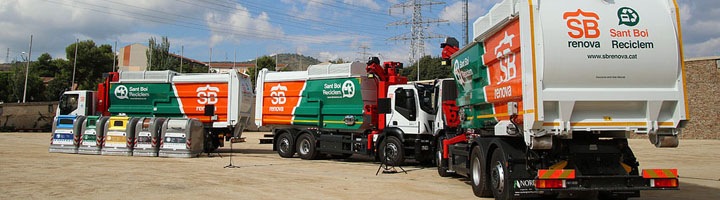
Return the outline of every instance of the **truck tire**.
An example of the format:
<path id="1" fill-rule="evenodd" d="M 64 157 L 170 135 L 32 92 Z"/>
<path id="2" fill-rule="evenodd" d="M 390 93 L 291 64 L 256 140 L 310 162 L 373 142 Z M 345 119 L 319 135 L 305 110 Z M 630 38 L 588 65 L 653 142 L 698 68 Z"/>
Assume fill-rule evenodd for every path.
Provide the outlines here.
<path id="1" fill-rule="evenodd" d="M 493 153 L 490 165 L 487 165 L 490 167 L 489 171 L 490 187 L 495 198 L 496 199 L 512 199 L 513 181 L 510 177 L 508 164 L 503 151 L 502 148 L 498 148 Z"/>
<path id="2" fill-rule="evenodd" d="M 302 134 L 298 139 L 296 145 L 298 154 L 302 159 L 309 160 L 317 159 L 319 155 L 317 151 L 315 142 L 311 135 L 307 134 Z"/>
<path id="3" fill-rule="evenodd" d="M 383 162 L 387 165 L 394 166 L 401 166 L 404 162 L 404 147 L 401 141 L 397 137 L 393 136 L 389 136 L 384 139 L 380 146 L 380 152 L 381 162 Z"/>
<path id="4" fill-rule="evenodd" d="M 275 142 L 276 142 L 277 151 L 280 156 L 284 158 L 292 158 L 295 153 L 295 146 L 290 133 L 283 131 L 279 133 L 281 133 L 277 138 Z"/>
<path id="5" fill-rule="evenodd" d="M 444 150 L 443 140 L 446 138 L 442 136 L 438 138 L 438 139 L 436 147 L 436 158 L 435 162 L 437 167 L 438 175 L 442 177 L 448 177 L 453 175 L 453 173 L 448 172 L 448 159 L 443 158 Z"/>
<path id="6" fill-rule="evenodd" d="M 488 181 L 486 168 L 483 164 L 484 158 L 481 151 L 479 146 L 473 146 L 471 153 L 471 158 L 470 163 L 471 161 L 470 175 L 472 187 L 475 196 L 480 197 L 488 197 L 492 195 L 492 191 L 490 191 Z"/>

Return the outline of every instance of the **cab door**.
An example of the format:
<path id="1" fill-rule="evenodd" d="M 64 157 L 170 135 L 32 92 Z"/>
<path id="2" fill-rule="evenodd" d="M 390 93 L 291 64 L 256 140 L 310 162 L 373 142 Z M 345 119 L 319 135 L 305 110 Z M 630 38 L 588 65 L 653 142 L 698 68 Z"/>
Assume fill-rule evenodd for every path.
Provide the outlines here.
<path id="1" fill-rule="evenodd" d="M 386 115 L 388 119 L 388 127 L 396 127 L 401 129 L 404 133 L 409 134 L 417 134 L 418 130 L 417 101 L 415 97 L 415 93 L 414 89 L 410 88 L 398 88 L 393 91 L 391 98 L 392 113 Z"/>

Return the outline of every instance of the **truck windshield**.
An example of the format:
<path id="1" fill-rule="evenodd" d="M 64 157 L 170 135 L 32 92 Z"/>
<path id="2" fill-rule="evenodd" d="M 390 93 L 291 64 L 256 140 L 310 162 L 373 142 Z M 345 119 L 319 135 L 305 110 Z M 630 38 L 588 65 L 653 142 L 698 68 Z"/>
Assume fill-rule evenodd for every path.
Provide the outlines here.
<path id="1" fill-rule="evenodd" d="M 434 93 L 434 86 L 430 85 L 420 84 L 415 84 L 416 88 L 418 92 L 419 102 L 421 109 L 426 112 L 429 113 L 433 114 L 434 113 L 433 102 L 435 94 Z"/>
<path id="2" fill-rule="evenodd" d="M 59 103 L 60 111 L 60 115 L 68 115 L 77 109 L 78 103 L 79 94 L 63 94 L 61 98 Z"/>

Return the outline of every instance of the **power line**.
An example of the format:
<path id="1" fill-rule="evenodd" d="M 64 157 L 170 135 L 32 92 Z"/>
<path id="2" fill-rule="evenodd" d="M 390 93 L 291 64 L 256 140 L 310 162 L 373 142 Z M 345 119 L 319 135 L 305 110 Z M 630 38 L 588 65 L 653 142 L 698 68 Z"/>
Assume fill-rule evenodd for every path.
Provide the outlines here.
<path id="1" fill-rule="evenodd" d="M 255 5 L 248 2 L 246 2 L 245 6 L 259 9 L 269 13 L 275 13 L 279 15 L 286 16 L 290 19 L 295 20 L 299 20 L 310 21 L 338 28 L 345 29 L 343 28 L 354 27 L 352 26 L 344 26 L 340 24 L 331 23 L 320 20 L 316 20 L 300 16 L 295 16 L 285 13 L 272 10 L 273 9 L 264 10 L 262 6 Z M 359 24 L 356 25 L 362 25 L 365 27 L 353 26 L 356 28 L 360 28 L 357 32 L 361 32 L 373 35 L 382 36 L 382 35 L 372 32 L 365 31 L 366 29 L 370 29 L 374 27 L 373 25 Z M 224 7 L 226 8 L 239 10 L 251 12 L 249 10 L 245 10 L 234 7 L 221 4 L 217 3 L 207 0 L 201 0 L 201 1 L 218 6 Z"/>
<path id="2" fill-rule="evenodd" d="M 387 20 L 394 20 L 398 19 L 398 18 L 388 14 L 370 9 L 368 9 L 365 7 L 359 6 L 352 4 L 347 3 L 340 1 L 335 1 L 335 2 L 351 6 L 353 6 L 352 8 L 350 7 L 342 7 L 334 5 L 320 1 L 314 0 L 308 0 L 311 2 L 316 2 L 316 3 L 330 7 L 334 7 L 336 8 L 354 10 L 358 11 L 363 12 L 366 14 L 377 16 L 383 18 Z M 365 16 L 369 17 L 370 16 L 364 15 L 357 15 L 362 17 Z"/>
<path id="3" fill-rule="evenodd" d="M 45 1 L 57 4 L 78 8 L 102 13 L 130 18 L 162 24 L 172 25 L 194 29 L 219 32 L 219 33 L 234 34 L 257 38 L 270 40 L 283 41 L 303 41 L 313 43 L 321 43 L 326 42 L 323 40 L 296 36 L 291 39 L 286 37 L 277 37 L 273 35 L 269 35 L 262 32 L 249 32 L 240 30 L 224 28 L 220 28 L 213 30 L 203 24 L 189 23 L 182 24 L 173 22 L 177 20 L 156 16 L 124 10 L 111 8 L 103 6 L 80 2 L 75 2 L 77 3 L 95 7 L 102 8 L 102 10 L 86 7 L 81 7 L 73 4 L 69 4 L 50 0 L 45 0 Z M 152 19 L 137 17 L 139 16 L 129 15 L 113 12 L 108 12 L 108 10 L 120 11 L 124 13 L 129 13 L 149 17 Z M 191 26 L 185 24 L 195 25 Z"/>
<path id="4" fill-rule="evenodd" d="M 365 59 L 369 58 L 369 53 L 367 53 L 367 50 L 371 48 L 370 47 L 363 45 L 360 46 L 356 48 L 363 50 L 361 51 L 363 52 L 357 52 L 357 53 L 362 55 L 363 56 L 359 59 Z"/>
<path id="5" fill-rule="evenodd" d="M 389 40 L 410 40 L 410 46 L 409 59 L 411 62 L 415 61 L 419 61 L 420 58 L 425 55 L 425 40 L 435 38 L 443 38 L 448 36 L 433 33 L 426 30 L 428 26 L 434 24 L 447 23 L 447 20 L 423 17 L 422 15 L 423 7 L 427 7 L 435 5 L 445 4 L 445 2 L 438 2 L 430 0 L 408 0 L 404 2 L 390 6 L 390 11 L 394 8 L 405 8 L 413 8 L 413 14 L 411 18 L 401 20 L 388 24 L 388 26 L 410 26 L 411 30 L 409 32 L 386 39 Z M 418 81 L 419 79 L 419 68 L 418 71 Z"/>

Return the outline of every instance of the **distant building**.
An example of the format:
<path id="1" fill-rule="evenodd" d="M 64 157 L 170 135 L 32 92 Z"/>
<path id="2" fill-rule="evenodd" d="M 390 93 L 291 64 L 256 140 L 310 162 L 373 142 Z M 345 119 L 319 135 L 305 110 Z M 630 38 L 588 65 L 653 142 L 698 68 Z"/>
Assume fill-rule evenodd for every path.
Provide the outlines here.
<path id="1" fill-rule="evenodd" d="M 148 47 L 141 44 L 136 43 L 120 48 L 119 54 L 117 58 L 118 62 L 119 71 L 143 71 L 147 69 L 148 60 L 146 54 Z"/>
<path id="2" fill-rule="evenodd" d="M 720 133 L 713 132 L 720 127 L 720 115 L 717 114 L 720 113 L 720 89 L 720 56 L 711 57 L 691 58 L 685 60 L 685 66 L 687 93 L 687 98 L 689 110 L 689 121 L 685 129 L 683 129 L 682 138 L 703 139 L 720 139 Z"/>
<path id="3" fill-rule="evenodd" d="M 10 63 L 6 63 L 4 64 L 0 64 L 0 71 L 11 71 L 12 67 L 12 64 Z"/>
<path id="4" fill-rule="evenodd" d="M 120 48 L 119 54 L 117 58 L 118 60 L 119 71 L 143 71 L 147 70 L 147 66 L 148 62 L 147 55 L 148 47 L 141 44 L 135 43 L 130 45 Z M 196 65 L 207 66 L 207 63 L 203 62 L 193 59 L 170 53 L 169 55 L 177 58 L 182 60 L 185 66 L 191 66 Z"/>

